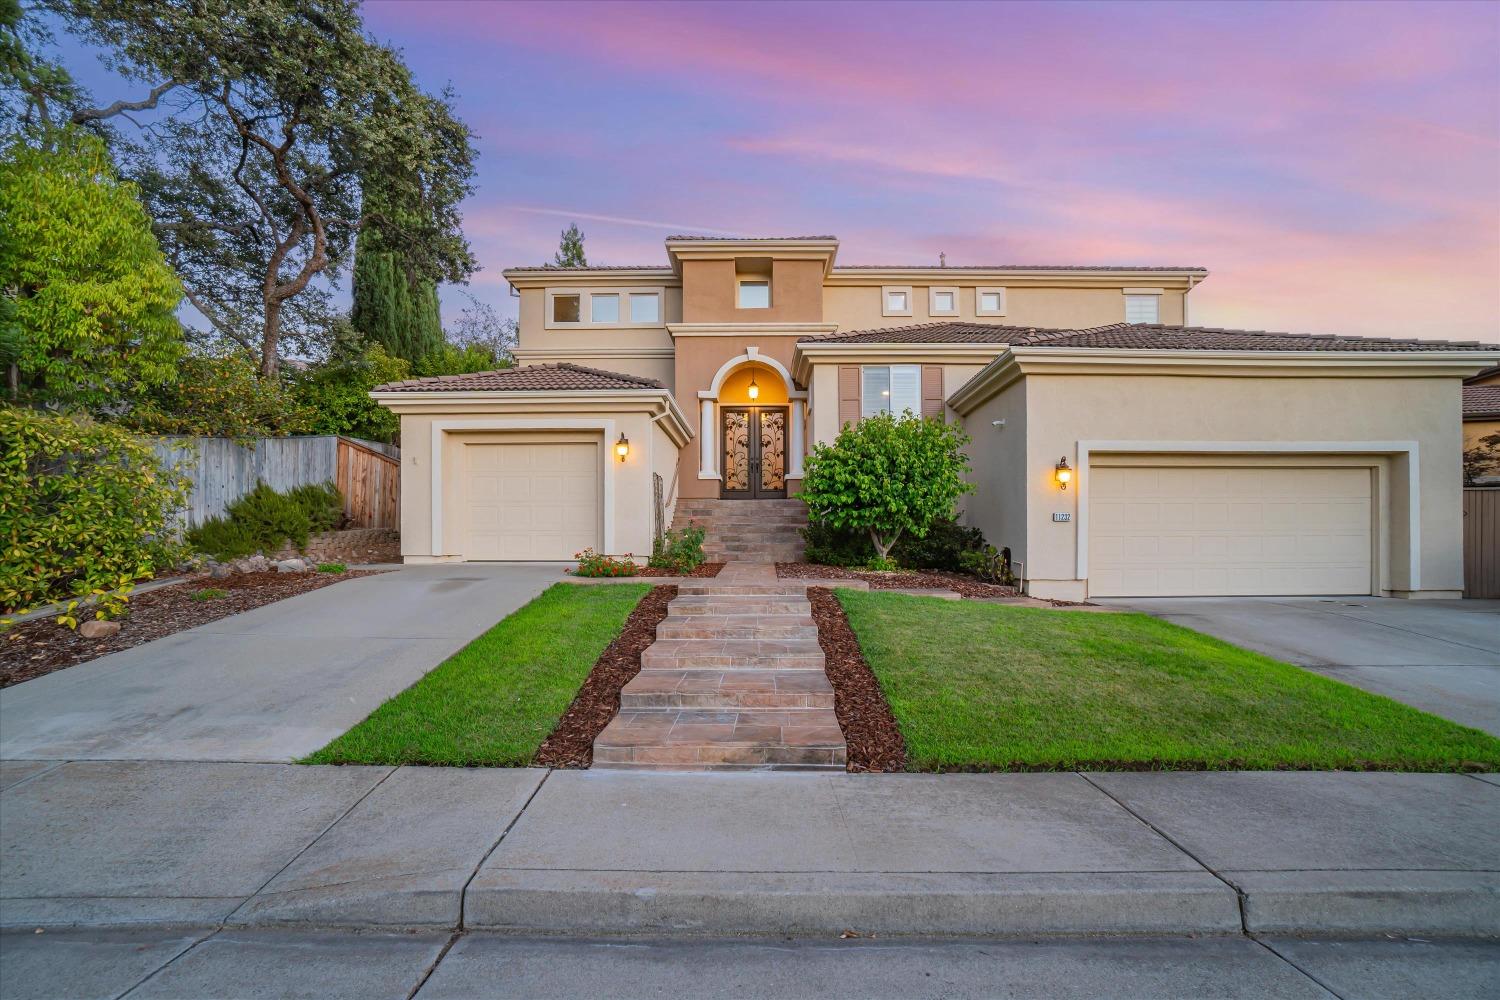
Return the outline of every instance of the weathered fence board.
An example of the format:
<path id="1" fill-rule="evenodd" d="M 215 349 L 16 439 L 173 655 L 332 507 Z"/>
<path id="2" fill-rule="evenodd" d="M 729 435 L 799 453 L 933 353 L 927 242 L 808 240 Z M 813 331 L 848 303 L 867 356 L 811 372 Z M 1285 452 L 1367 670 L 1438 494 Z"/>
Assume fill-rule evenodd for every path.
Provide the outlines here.
<path id="1" fill-rule="evenodd" d="M 224 513 L 228 505 L 264 482 L 280 492 L 302 485 L 335 481 L 345 497 L 345 512 L 355 527 L 399 528 L 399 460 L 388 453 L 399 449 L 371 442 L 328 435 L 254 439 L 246 442 L 225 438 L 162 438 L 156 444 L 157 455 L 180 466 L 193 483 L 193 490 L 184 519 L 188 527 Z"/>
<path id="2" fill-rule="evenodd" d="M 1463 505 L 1464 593 L 1467 598 L 1500 598 L 1500 487 L 1464 488 Z"/>

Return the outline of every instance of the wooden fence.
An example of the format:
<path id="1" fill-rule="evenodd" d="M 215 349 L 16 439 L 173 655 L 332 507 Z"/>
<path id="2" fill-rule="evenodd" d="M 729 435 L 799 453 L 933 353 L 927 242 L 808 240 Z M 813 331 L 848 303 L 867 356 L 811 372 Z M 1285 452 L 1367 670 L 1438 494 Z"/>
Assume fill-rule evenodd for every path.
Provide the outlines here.
<path id="1" fill-rule="evenodd" d="M 280 492 L 301 485 L 335 481 L 344 497 L 346 514 L 354 527 L 399 529 L 399 448 L 379 443 L 328 435 L 254 439 L 246 442 L 225 438 L 197 437 L 161 438 L 155 448 L 157 455 L 183 469 L 194 485 L 184 520 L 188 527 L 224 513 L 228 505 L 263 481 Z"/>
<path id="2" fill-rule="evenodd" d="M 1470 598 L 1500 598 L 1500 487 L 1468 487 L 1463 492 L 1464 596 Z"/>

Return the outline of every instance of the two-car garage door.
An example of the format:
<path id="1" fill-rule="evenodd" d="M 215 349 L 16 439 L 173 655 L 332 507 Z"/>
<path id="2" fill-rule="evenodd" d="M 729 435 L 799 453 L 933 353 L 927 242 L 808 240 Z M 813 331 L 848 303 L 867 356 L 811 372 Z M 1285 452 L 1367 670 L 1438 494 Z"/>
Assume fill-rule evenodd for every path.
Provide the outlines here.
<path id="1" fill-rule="evenodd" d="M 1368 594 L 1372 585 L 1372 476 L 1369 467 L 1221 467 L 1143 466 L 1095 467 L 1089 493 L 1088 579 L 1090 596 L 1277 595 Z"/>
<path id="2" fill-rule="evenodd" d="M 466 443 L 462 476 L 466 519 L 463 555 L 471 560 L 569 560 L 585 547 L 600 548 L 600 446 L 597 441 L 499 442 Z"/>

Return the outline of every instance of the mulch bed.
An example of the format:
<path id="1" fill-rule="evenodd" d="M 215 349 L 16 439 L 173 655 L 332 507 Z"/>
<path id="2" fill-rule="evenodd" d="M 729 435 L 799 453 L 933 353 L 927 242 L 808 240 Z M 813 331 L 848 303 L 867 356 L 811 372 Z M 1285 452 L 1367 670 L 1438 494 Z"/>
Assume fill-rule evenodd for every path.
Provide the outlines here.
<path id="1" fill-rule="evenodd" d="M 218 581 L 202 577 L 132 596 L 120 632 L 105 639 L 89 640 L 56 623 L 54 615 L 28 620 L 0 634 L 0 689 L 12 685 L 305 592 L 381 571 L 352 571 L 341 574 L 315 573 L 294 574 L 271 572 L 240 574 Z M 209 588 L 227 591 L 225 596 L 209 600 L 193 600 L 191 594 Z"/>
<path id="2" fill-rule="evenodd" d="M 626 620 L 621 633 L 601 654 L 575 697 L 552 732 L 538 749 L 532 765 L 565 768 L 587 768 L 592 764 L 593 742 L 620 709 L 622 687 L 641 670 L 641 654 L 656 640 L 657 625 L 667 616 L 669 604 L 678 594 L 677 586 L 655 586 L 638 604 Z"/>
<path id="3" fill-rule="evenodd" d="M 668 569 L 655 567 L 641 567 L 637 575 L 643 577 L 672 577 L 676 576 L 692 578 L 709 578 L 717 576 L 725 564 L 721 562 L 704 562 L 689 573 L 683 574 L 676 573 Z"/>
<path id="4" fill-rule="evenodd" d="M 892 572 L 881 572 L 797 562 L 776 564 L 777 576 L 783 578 L 812 579 L 842 579 L 866 581 L 872 589 L 943 589 L 955 591 L 965 598 L 1020 597 L 1018 588 L 987 582 L 969 575 L 937 570 L 907 570 Z"/>
<path id="5" fill-rule="evenodd" d="M 835 691 L 835 711 L 846 740 L 848 771 L 885 772 L 906 770 L 908 758 L 903 736 L 876 678 L 868 664 L 842 608 L 830 590 L 811 586 L 807 591 L 826 663 L 825 671 Z"/>

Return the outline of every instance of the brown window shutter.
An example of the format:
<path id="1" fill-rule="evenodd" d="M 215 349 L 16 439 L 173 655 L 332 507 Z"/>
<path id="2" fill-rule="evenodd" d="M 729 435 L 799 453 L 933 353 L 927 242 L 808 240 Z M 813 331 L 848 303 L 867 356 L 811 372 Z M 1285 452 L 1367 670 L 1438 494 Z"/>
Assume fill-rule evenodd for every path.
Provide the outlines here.
<path id="1" fill-rule="evenodd" d="M 840 429 L 849 424 L 854 424 L 859 421 L 861 412 L 861 370 L 859 366 L 840 366 L 838 371 L 839 381 L 839 393 L 838 418 Z"/>
<path id="2" fill-rule="evenodd" d="M 922 414 L 924 418 L 944 419 L 944 388 L 943 369 L 942 365 L 923 365 L 921 376 Z"/>

